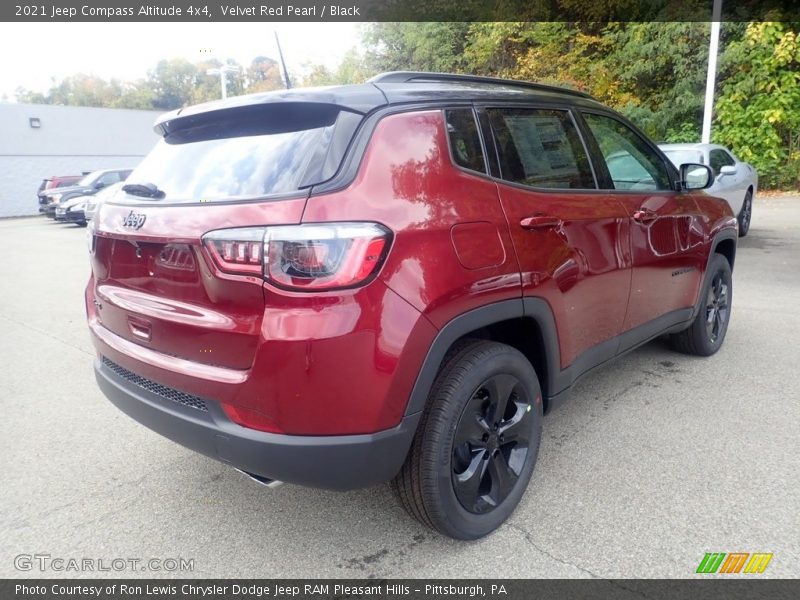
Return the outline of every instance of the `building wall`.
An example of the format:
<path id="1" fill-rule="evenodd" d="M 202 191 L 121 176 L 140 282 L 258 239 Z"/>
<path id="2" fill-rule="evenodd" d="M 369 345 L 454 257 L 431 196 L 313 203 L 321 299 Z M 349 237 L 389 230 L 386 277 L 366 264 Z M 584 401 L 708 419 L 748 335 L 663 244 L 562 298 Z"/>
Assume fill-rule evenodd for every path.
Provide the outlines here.
<path id="1" fill-rule="evenodd" d="M 31 215 L 38 213 L 37 191 L 42 179 L 56 175 L 79 175 L 83 172 L 107 168 L 133 168 L 145 156 L 157 141 L 158 137 L 153 130 L 153 124 L 160 113 L 151 111 L 0 103 L 0 217 Z M 30 124 L 30 118 L 39 119 L 40 128 L 33 128 Z"/>

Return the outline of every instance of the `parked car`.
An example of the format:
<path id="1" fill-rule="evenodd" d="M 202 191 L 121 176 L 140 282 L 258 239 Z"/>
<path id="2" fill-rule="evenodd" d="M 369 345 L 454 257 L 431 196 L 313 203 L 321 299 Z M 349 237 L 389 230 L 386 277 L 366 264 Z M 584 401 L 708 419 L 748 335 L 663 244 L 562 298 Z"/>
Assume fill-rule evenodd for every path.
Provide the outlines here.
<path id="1" fill-rule="evenodd" d="M 86 226 L 87 222 L 93 218 L 97 204 L 113 196 L 122 186 L 124 182 L 119 182 L 102 189 L 93 195 L 77 196 L 71 199 L 60 202 L 56 210 L 55 215 L 56 221 L 69 222 L 75 223 L 81 226 Z"/>
<path id="2" fill-rule="evenodd" d="M 709 193 L 726 200 L 737 217 L 740 237 L 746 236 L 750 227 L 753 202 L 758 186 L 758 174 L 755 168 L 749 164 L 741 161 L 726 147 L 713 144 L 692 143 L 694 144 L 658 144 L 668 158 L 676 165 L 686 162 L 696 162 L 710 166 L 714 175 L 713 185 L 709 189 Z"/>
<path id="3" fill-rule="evenodd" d="M 362 85 L 292 90 L 233 98 L 168 113 L 155 126 L 162 139 L 113 199 L 101 204 L 90 229 L 91 276 L 86 289 L 87 320 L 97 355 L 94 371 L 101 390 L 122 412 L 164 436 L 234 467 L 267 486 L 285 482 L 343 491 L 391 480 L 397 498 L 412 516 L 445 535 L 468 540 L 491 533 L 511 514 L 527 488 L 542 439 L 543 414 L 553 409 L 582 374 L 656 337 L 667 334 L 678 351 L 707 357 L 723 344 L 731 313 L 732 271 L 736 250 L 736 219 L 727 203 L 700 190 L 714 182 L 708 165 L 672 165 L 655 144 L 619 114 L 579 92 L 523 82 L 431 73 L 388 73 Z M 624 154 L 641 167 L 635 189 L 615 176 L 607 161 Z"/>
<path id="4" fill-rule="evenodd" d="M 57 188 L 61 188 L 71 186 L 79 182 L 83 176 L 54 176 L 52 177 L 43 179 L 37 191 L 37 199 L 39 203 L 39 212 L 43 212 L 43 206 L 48 203 L 48 193 Z"/>
<path id="5" fill-rule="evenodd" d="M 60 203 L 55 214 L 55 220 L 59 222 L 71 222 L 84 227 L 87 223 L 85 215 L 86 196 L 80 196 Z"/>
<path id="6" fill-rule="evenodd" d="M 95 195 L 85 197 L 84 220 L 87 222 L 93 219 L 97 209 L 102 202 L 110 198 L 119 191 L 123 184 L 123 182 L 119 182 L 102 190 Z"/>
<path id="7" fill-rule="evenodd" d="M 125 181 L 132 170 L 130 169 L 108 169 L 95 171 L 83 177 L 77 185 L 72 186 L 55 190 L 53 194 L 46 194 L 47 202 L 39 210 L 51 218 L 55 218 L 56 210 L 61 202 L 65 202 L 76 197 L 95 194 L 102 189 L 121 181 Z"/>

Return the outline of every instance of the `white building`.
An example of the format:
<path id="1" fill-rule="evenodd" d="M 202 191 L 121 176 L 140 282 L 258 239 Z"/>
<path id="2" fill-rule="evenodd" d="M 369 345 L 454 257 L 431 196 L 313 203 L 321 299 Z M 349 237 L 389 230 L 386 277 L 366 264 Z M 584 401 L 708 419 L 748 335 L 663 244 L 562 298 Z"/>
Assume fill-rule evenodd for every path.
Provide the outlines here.
<path id="1" fill-rule="evenodd" d="M 152 111 L 9 103 L 0 103 L 0 217 L 31 215 L 38 213 L 37 189 L 44 178 L 60 175 L 77 175 L 98 169 L 113 168 L 134 168 L 159 139 L 153 130 L 153 124 L 160 113 Z"/>

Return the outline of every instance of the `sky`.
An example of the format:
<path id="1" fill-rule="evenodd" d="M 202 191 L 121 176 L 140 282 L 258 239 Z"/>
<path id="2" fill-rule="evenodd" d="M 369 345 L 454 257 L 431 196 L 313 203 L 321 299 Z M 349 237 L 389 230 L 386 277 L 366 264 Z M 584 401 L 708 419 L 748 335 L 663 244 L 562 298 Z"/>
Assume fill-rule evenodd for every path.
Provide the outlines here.
<path id="1" fill-rule="evenodd" d="M 248 64 L 255 56 L 263 55 L 278 59 L 273 31 L 277 31 L 289 72 L 301 73 L 305 64 L 312 63 L 335 67 L 349 48 L 359 47 L 361 24 L 351 23 L 71 23 L 0 23 L 0 54 L 4 59 L 0 72 L 0 100 L 4 95 L 13 102 L 15 89 L 20 86 L 35 91 L 47 91 L 53 77 L 58 79 L 79 72 L 124 80 L 141 79 L 160 59 L 183 58 L 195 62 L 212 58 L 231 58 L 242 64 Z"/>

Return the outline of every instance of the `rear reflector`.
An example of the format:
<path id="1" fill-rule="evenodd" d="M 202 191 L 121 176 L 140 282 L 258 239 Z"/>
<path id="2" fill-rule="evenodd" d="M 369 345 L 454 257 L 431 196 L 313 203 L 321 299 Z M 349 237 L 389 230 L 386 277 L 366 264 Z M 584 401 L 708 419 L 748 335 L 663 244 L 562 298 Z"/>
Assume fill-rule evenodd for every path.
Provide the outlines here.
<path id="1" fill-rule="evenodd" d="M 232 421 L 241 426 L 261 431 L 276 433 L 282 433 L 282 431 L 273 420 L 259 412 L 254 410 L 223 403 L 220 403 L 225 413 Z"/>

